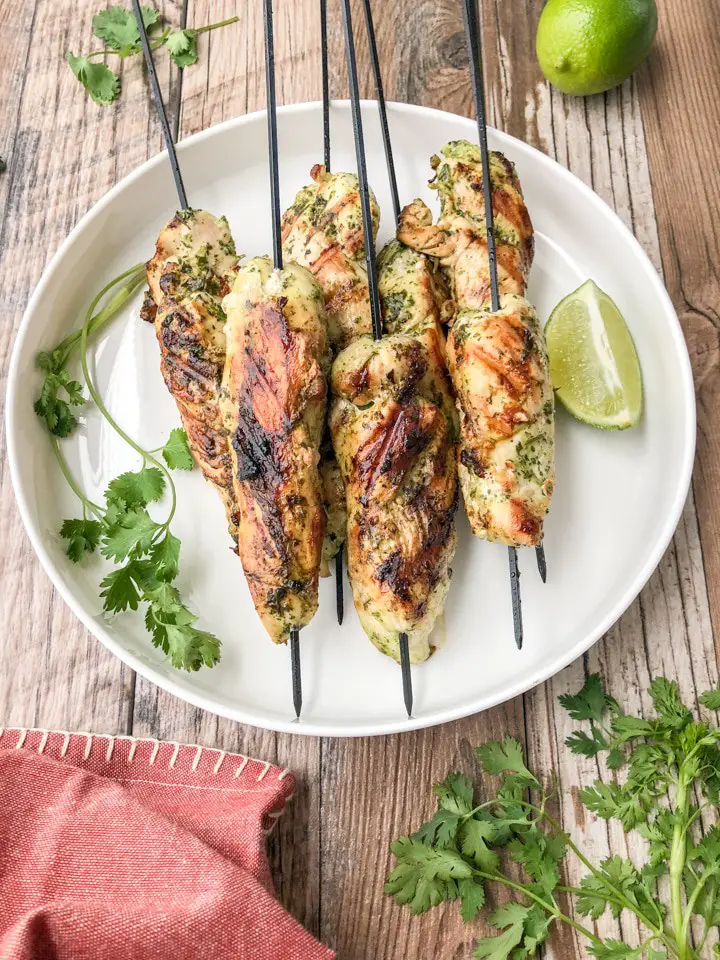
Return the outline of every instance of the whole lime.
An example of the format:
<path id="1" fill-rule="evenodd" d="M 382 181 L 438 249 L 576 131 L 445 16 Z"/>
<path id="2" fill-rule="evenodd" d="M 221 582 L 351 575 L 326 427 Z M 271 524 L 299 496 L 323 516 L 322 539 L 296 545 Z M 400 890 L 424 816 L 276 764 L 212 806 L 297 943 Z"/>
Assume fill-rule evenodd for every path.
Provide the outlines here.
<path id="1" fill-rule="evenodd" d="M 536 39 L 536 52 L 540 66 L 546 78 L 564 93 L 582 96 L 603 92 L 623 82 L 638 66 L 648 53 L 657 30 L 657 11 L 655 0 L 548 0 L 539 21 Z"/>

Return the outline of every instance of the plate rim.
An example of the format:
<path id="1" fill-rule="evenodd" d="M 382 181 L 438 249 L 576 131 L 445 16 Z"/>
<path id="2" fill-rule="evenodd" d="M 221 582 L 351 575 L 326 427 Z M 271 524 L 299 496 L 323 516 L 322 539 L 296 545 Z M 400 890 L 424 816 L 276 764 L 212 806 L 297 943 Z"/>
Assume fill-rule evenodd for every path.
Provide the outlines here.
<path id="1" fill-rule="evenodd" d="M 637 238 L 616 213 L 592 188 L 560 163 L 537 148 L 496 128 L 489 127 L 492 136 L 511 145 L 516 152 L 528 154 L 562 178 L 568 178 L 616 226 L 635 249 L 651 284 L 675 321 L 669 325 L 679 366 L 681 391 L 685 398 L 684 435 L 680 480 L 654 549 L 617 602 L 596 627 L 548 666 L 539 667 L 530 677 L 504 688 L 502 693 L 477 698 L 471 705 L 436 710 L 431 716 L 337 727 L 326 722 L 269 720 L 253 711 L 215 703 L 204 694 L 178 685 L 171 676 L 158 675 L 156 668 L 122 646 L 76 599 L 44 545 L 20 479 L 18 461 L 20 354 L 31 325 L 30 321 L 51 280 L 74 241 L 88 223 L 145 173 L 168 160 L 165 149 L 132 170 L 86 211 L 53 254 L 30 297 L 14 339 L 8 371 L 5 412 L 7 454 L 11 480 L 19 512 L 32 547 L 59 595 L 90 633 L 126 665 L 157 686 L 191 705 L 228 719 L 263 729 L 305 736 L 349 737 L 390 735 L 427 728 L 471 716 L 508 701 L 550 679 L 587 651 L 616 623 L 640 593 L 659 564 L 678 526 L 690 489 L 696 442 L 696 403 L 691 364 L 681 324 L 661 277 Z M 215 124 L 178 142 L 179 153 L 196 143 L 232 127 L 241 127 L 267 117 L 264 109 Z M 388 111 L 464 121 L 472 129 L 475 120 L 433 107 L 387 101 Z M 321 101 L 307 101 L 278 107 L 279 115 L 316 111 L 321 108 Z M 332 109 L 350 110 L 350 100 L 332 100 Z M 361 100 L 362 109 L 377 109 L 376 100 Z"/>

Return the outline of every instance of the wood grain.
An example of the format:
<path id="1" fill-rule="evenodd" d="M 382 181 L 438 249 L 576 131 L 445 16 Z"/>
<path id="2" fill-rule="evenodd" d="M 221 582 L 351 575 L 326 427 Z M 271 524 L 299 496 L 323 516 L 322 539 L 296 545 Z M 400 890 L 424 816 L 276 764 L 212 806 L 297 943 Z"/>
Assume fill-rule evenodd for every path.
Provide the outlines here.
<path id="1" fill-rule="evenodd" d="M 0 722 L 164 737 L 246 752 L 288 765 L 299 774 L 300 790 L 271 841 L 271 860 L 280 898 L 295 915 L 348 960 L 468 957 L 479 926 L 462 927 L 456 909 L 442 909 L 413 920 L 382 894 L 390 839 L 416 826 L 432 807 L 430 784 L 453 768 L 475 775 L 471 751 L 478 742 L 510 732 L 525 741 L 533 764 L 543 774 L 558 773 L 558 812 L 567 830 L 579 831 L 596 856 L 636 851 L 626 836 L 581 813 L 576 785 L 599 775 L 594 764 L 571 757 L 562 744 L 571 726 L 557 704 L 558 693 L 579 687 L 588 671 L 597 670 L 632 709 L 647 710 L 645 687 L 658 672 L 677 679 L 690 699 L 719 680 L 711 623 L 720 624 L 720 511 L 715 494 L 720 482 L 718 270 L 718 107 L 708 92 L 719 74 L 720 54 L 710 42 L 715 23 L 711 0 L 665 4 L 658 46 L 637 77 L 609 94 L 584 100 L 565 99 L 544 82 L 531 52 L 542 0 L 511 4 L 485 0 L 482 19 L 488 99 L 494 122 L 556 158 L 593 187 L 631 227 L 668 284 L 687 334 L 698 390 L 700 430 L 694 488 L 671 546 L 653 577 L 626 615 L 588 655 L 542 687 L 486 714 L 426 731 L 379 739 L 309 741 L 231 724 L 182 703 L 133 675 L 92 639 L 55 594 L 30 548 L 15 506 L 4 453 L 0 461 Z M 70 0 L 60 7 L 49 0 L 0 0 L 0 25 L 8 42 L 0 67 L 0 152 L 10 163 L 0 182 L 0 366 L 4 382 L 14 332 L 43 267 L 77 219 L 116 181 L 163 147 L 143 68 L 137 57 L 122 64 L 123 96 L 105 111 L 85 98 L 62 59 L 66 50 L 87 50 L 97 0 Z M 158 57 L 161 82 L 181 136 L 265 105 L 261 2 L 189 0 L 161 5 L 171 22 L 197 25 L 237 14 L 241 22 L 200 39 L 200 63 L 182 75 Z M 458 0 L 399 0 L 374 7 L 387 96 L 470 115 L 471 103 L 461 15 Z M 319 0 L 280 0 L 276 5 L 277 86 L 281 103 L 320 98 Z M 347 95 L 338 3 L 329 3 L 332 95 Z M 364 94 L 372 95 L 359 0 L 352 0 Z M 578 960 L 587 953 L 566 933 L 546 951 L 549 959 Z M 631 938 L 636 931 L 605 920 L 598 929 Z"/>

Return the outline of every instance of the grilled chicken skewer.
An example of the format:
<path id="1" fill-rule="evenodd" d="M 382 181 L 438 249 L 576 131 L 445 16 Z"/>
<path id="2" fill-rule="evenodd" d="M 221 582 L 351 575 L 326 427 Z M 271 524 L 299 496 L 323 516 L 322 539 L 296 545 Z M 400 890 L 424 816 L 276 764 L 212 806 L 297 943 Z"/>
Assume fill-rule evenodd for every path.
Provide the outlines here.
<path id="1" fill-rule="evenodd" d="M 154 324 L 160 348 L 163 378 L 178 407 L 191 450 L 206 479 L 217 489 L 225 506 L 230 534 L 237 541 L 238 521 L 237 504 L 233 488 L 229 444 L 221 419 L 219 399 L 225 356 L 225 316 L 221 300 L 228 292 L 238 261 L 227 221 L 200 210 L 187 209 L 176 214 L 159 235 L 154 256 L 146 265 L 149 292 L 140 315 Z"/>
<path id="2" fill-rule="evenodd" d="M 358 179 L 356 175 L 344 172 L 330 173 L 325 166 L 317 164 L 310 170 L 311 182 L 298 193 L 283 217 L 282 226 L 283 253 L 285 258 L 308 268 L 321 286 L 324 294 L 330 338 L 336 351 L 372 329 L 367 272 L 364 262 L 364 243 Z M 327 521 L 327 534 L 323 548 L 322 576 L 329 574 L 328 565 L 344 545 L 347 522 L 346 498 L 341 474 L 328 437 L 322 448 L 321 472 Z M 380 214 L 376 200 L 371 193 L 373 237 L 377 235 Z"/>
<path id="3" fill-rule="evenodd" d="M 298 193 L 292 205 L 284 214 L 282 224 L 283 251 L 285 258 L 306 267 L 313 273 L 324 292 L 331 343 L 337 352 L 359 336 L 371 332 L 372 326 L 363 234 L 361 202 L 357 175 L 344 172 L 328 173 L 323 165 L 316 164 L 310 171 L 312 182 Z M 377 235 L 380 213 L 376 200 L 371 193 L 373 237 Z"/>
<path id="4" fill-rule="evenodd" d="M 378 650 L 401 662 L 401 636 L 407 637 L 410 663 L 425 661 L 434 649 L 430 634 L 447 596 L 455 547 L 454 515 L 457 503 L 456 416 L 442 357 L 443 336 L 440 321 L 447 294 L 442 283 L 436 281 L 425 258 L 394 243 L 378 257 L 378 283 L 385 307 L 386 329 L 394 331 L 375 341 L 365 335 L 340 353 L 333 366 L 331 382 L 333 396 L 330 419 L 333 442 L 345 483 L 348 507 L 348 568 L 356 608 L 363 628 Z"/>
<path id="5" fill-rule="evenodd" d="M 318 580 L 326 522 L 319 468 L 319 447 L 325 420 L 330 359 L 322 292 L 308 270 L 292 264 L 275 271 L 269 258 L 258 257 L 239 269 L 230 294 L 225 298 L 227 355 L 223 377 L 221 407 L 225 430 L 230 439 L 234 493 L 240 509 L 238 549 L 255 607 L 272 641 L 286 643 L 291 631 L 307 625 L 317 609 Z"/>
<path id="6" fill-rule="evenodd" d="M 536 546 L 542 541 L 543 523 L 554 485 L 554 404 L 544 337 L 535 311 L 525 295 L 533 253 L 533 230 L 514 167 L 501 153 L 490 153 L 490 176 L 497 250 L 499 309 L 492 312 L 490 269 L 487 245 L 480 149 L 466 141 L 456 141 L 442 149 L 442 158 L 433 157 L 434 185 L 441 197 L 441 219 L 434 225 L 427 206 L 417 199 L 402 211 L 398 231 L 400 241 L 439 259 L 449 276 L 458 311 L 448 339 L 448 363 L 458 400 L 461 428 L 459 473 L 467 512 L 474 535 L 510 546 Z"/>

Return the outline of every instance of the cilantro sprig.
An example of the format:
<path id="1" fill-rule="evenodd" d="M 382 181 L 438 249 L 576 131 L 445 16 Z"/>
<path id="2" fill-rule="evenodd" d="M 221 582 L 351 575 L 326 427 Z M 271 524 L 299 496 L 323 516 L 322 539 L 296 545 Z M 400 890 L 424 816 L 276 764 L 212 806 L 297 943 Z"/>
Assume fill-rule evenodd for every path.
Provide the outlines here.
<path id="1" fill-rule="evenodd" d="M 170 530 L 178 499 L 170 470 L 191 470 L 194 464 L 185 431 L 174 428 L 164 446 L 147 452 L 119 426 L 105 405 L 91 371 L 88 355 L 89 340 L 102 330 L 145 280 L 144 267 L 140 263 L 109 282 L 92 301 L 81 329 L 72 333 L 52 350 L 38 355 L 37 365 L 45 375 L 34 408 L 50 434 L 53 452 L 62 473 L 81 506 L 83 515 L 64 520 L 59 531 L 71 561 L 80 562 L 86 555 L 100 553 L 115 566 L 99 583 L 104 612 L 114 615 L 145 606 L 145 624 L 154 645 L 164 651 L 174 667 L 191 671 L 216 664 L 220 655 L 220 640 L 197 626 L 198 617 L 187 606 L 174 582 L 178 576 L 181 542 Z M 84 383 L 94 404 L 116 433 L 133 449 L 143 462 L 138 470 L 125 472 L 109 483 L 101 503 L 95 503 L 85 494 L 71 472 L 59 441 L 72 434 L 78 424 L 76 413 L 86 402 L 83 384 L 69 375 L 68 365 L 78 350 Z M 156 508 L 169 492 L 170 504 L 165 519 L 156 519 Z"/>
<path id="2" fill-rule="evenodd" d="M 75 76 L 96 104 L 106 105 L 117 99 L 121 90 L 120 76 L 99 60 L 110 55 L 123 59 L 142 53 L 139 27 L 133 11 L 120 6 L 112 6 L 96 14 L 92 21 L 93 35 L 104 44 L 102 48 L 81 56 L 75 56 L 71 51 L 66 54 L 67 61 Z M 238 21 L 237 16 L 197 28 L 173 28 L 163 24 L 161 15 L 153 6 L 145 5 L 142 9 L 143 20 L 149 35 L 151 50 L 157 50 L 164 45 L 177 66 L 182 69 L 196 63 L 198 59 L 197 39 L 199 35 L 224 27 Z"/>
<path id="3" fill-rule="evenodd" d="M 444 902 L 458 900 L 463 920 L 471 922 L 486 905 L 492 886 L 506 887 L 515 897 L 488 915 L 497 933 L 479 939 L 473 956 L 490 960 L 523 960 L 536 955 L 555 923 L 566 923 L 587 939 L 588 954 L 600 960 L 699 960 L 710 955 L 705 950 L 710 933 L 720 927 L 720 826 L 703 827 L 701 813 L 717 806 L 720 789 L 720 729 L 707 719 L 697 719 L 682 701 L 677 683 L 659 677 L 648 688 L 657 715 L 650 720 L 625 714 L 616 700 L 606 694 L 599 676 L 591 675 L 578 693 L 559 698 L 573 719 L 588 724 L 565 740 L 571 752 L 584 756 L 603 756 L 611 778 L 594 782 L 579 793 L 584 806 L 599 817 L 620 822 L 626 831 L 637 830 L 649 843 L 646 863 L 637 864 L 616 854 L 595 865 L 548 811 L 551 792 L 527 767 L 521 745 L 511 737 L 479 746 L 476 758 L 483 772 L 500 778 L 495 794 L 487 800 L 477 797 L 473 783 L 463 773 L 453 773 L 433 788 L 438 800 L 438 812 L 412 835 L 402 837 L 390 846 L 397 862 L 386 883 L 386 891 L 416 914 Z M 599 919 L 608 910 L 615 918 L 629 910 L 646 930 L 641 944 L 632 946 L 613 939 L 602 939 L 579 918 Z M 587 872 L 578 887 L 569 886 L 564 878 L 567 857 L 577 858 Z M 701 695 L 700 704 L 709 711 L 720 708 L 720 691 L 712 690 Z M 699 916 L 703 931 L 693 943 L 690 924 Z M 573 910 L 562 907 L 560 895 L 571 900 Z M 518 866 L 508 872 L 508 861 Z"/>

